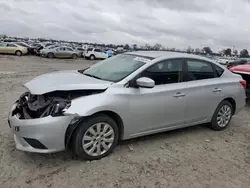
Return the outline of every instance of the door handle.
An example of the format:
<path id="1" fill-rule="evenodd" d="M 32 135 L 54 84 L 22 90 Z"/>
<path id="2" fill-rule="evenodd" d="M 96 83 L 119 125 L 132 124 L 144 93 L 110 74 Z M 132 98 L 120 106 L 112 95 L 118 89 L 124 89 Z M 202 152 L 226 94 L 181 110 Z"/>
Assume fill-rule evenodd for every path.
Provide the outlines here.
<path id="1" fill-rule="evenodd" d="M 214 88 L 213 92 L 221 92 L 223 90 L 219 88 Z"/>
<path id="2" fill-rule="evenodd" d="M 178 98 L 186 96 L 186 94 L 184 93 L 178 92 L 173 96 L 176 98 Z"/>

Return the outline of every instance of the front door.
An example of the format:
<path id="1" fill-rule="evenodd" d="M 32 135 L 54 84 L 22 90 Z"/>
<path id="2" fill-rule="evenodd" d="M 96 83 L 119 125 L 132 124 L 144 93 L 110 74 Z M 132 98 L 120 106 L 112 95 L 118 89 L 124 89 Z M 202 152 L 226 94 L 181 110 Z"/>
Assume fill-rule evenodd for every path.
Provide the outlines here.
<path id="1" fill-rule="evenodd" d="M 65 57 L 66 48 L 64 47 L 60 47 L 62 48 L 57 49 L 55 55 L 57 57 Z"/>
<path id="2" fill-rule="evenodd" d="M 102 51 L 99 49 L 95 49 L 94 52 L 96 58 L 101 59 L 102 57 Z"/>
<path id="3" fill-rule="evenodd" d="M 153 79 L 155 82 L 155 87 L 150 89 L 151 88 L 127 88 L 127 94 L 129 98 L 130 104 L 130 109 L 131 117 L 130 122 L 133 122 L 129 125 L 133 133 L 131 136 L 132 137 L 143 135 L 156 132 L 173 127 L 181 125 L 185 123 L 186 97 L 186 87 L 182 80 L 182 69 L 183 59 L 174 59 L 172 60 L 166 60 L 158 63 L 152 66 L 138 76 L 141 77 L 147 77 Z"/>

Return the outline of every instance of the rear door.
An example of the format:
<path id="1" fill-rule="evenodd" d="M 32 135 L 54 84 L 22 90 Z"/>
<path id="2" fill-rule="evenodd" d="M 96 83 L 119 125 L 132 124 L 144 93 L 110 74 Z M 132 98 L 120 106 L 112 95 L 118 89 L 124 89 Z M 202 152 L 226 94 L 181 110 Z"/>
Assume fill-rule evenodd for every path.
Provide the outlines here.
<path id="1" fill-rule="evenodd" d="M 3 54 L 7 53 L 6 49 L 7 51 L 7 44 L 5 43 L 1 43 L 0 46 L 0 53 L 4 53 Z"/>
<path id="2" fill-rule="evenodd" d="M 186 59 L 185 63 L 184 80 L 188 89 L 186 92 L 187 105 L 187 109 L 186 113 L 187 123 L 202 123 L 207 121 L 208 117 L 213 113 L 217 106 L 223 99 L 224 94 L 223 93 L 223 84 L 221 78 L 219 77 L 223 72 L 223 68 L 221 73 L 219 74 L 215 67 L 215 65 L 209 62 L 197 59 Z M 220 67 L 217 68 L 221 69 Z"/>

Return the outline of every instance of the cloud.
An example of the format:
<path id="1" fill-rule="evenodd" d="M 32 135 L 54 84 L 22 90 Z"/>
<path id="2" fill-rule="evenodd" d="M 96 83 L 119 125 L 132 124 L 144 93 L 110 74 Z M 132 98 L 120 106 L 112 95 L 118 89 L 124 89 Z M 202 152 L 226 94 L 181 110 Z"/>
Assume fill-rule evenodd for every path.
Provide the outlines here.
<path id="1" fill-rule="evenodd" d="M 215 50 L 228 47 L 247 48 L 250 43 L 249 35 L 250 27 L 248 23 L 248 18 L 250 18 L 250 5 L 249 0 L 215 0 L 211 1 L 191 0 L 187 1 L 179 0 L 106 0 L 99 1 L 95 0 L 52 0 L 0 0 L 0 6 L 1 14 L 0 21 L 1 25 L 0 29 L 0 33 L 9 35 L 35 37 L 49 37 L 59 39 L 102 43 L 131 44 L 135 43 L 142 44 L 148 43 L 151 44 L 160 43 L 165 46 L 179 48 L 210 46 Z"/>

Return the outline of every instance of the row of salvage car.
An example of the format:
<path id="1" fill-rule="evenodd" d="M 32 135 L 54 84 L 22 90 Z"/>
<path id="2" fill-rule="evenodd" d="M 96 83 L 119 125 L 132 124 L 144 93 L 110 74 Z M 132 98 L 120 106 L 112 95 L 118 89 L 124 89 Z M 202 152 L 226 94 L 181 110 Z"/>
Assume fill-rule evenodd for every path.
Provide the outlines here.
<path id="1" fill-rule="evenodd" d="M 10 54 L 20 56 L 29 54 L 36 55 L 49 58 L 69 58 L 76 59 L 80 57 L 84 57 L 92 60 L 97 59 L 105 59 L 114 55 L 112 50 L 104 50 L 100 48 L 89 48 L 85 49 L 80 47 L 76 47 L 57 44 L 47 44 L 43 45 L 39 44 L 35 44 L 31 46 L 23 42 L 11 42 L 7 43 L 0 43 L 0 54 Z"/>

